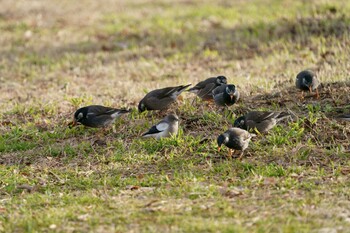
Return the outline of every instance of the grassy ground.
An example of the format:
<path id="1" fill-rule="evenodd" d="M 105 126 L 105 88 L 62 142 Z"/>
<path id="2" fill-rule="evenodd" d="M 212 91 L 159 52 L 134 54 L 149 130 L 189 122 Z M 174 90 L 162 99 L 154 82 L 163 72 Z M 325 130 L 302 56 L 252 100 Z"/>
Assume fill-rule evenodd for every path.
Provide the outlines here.
<path id="1" fill-rule="evenodd" d="M 17 1 L 3 0 L 0 4 L 0 131 L 0 232 L 348 232 L 350 225 L 350 164 L 350 123 L 335 121 L 333 116 L 350 110 L 350 85 L 349 81 L 350 59 L 350 2 L 345 0 L 331 1 L 258 0 L 240 1 L 198 1 L 142 0 L 120 1 L 104 0 L 64 1 Z M 103 131 L 81 127 L 70 129 L 66 126 L 77 107 L 94 103 L 117 107 L 135 107 L 147 91 L 160 87 L 192 83 L 217 75 L 224 75 L 241 90 L 242 98 L 240 102 L 225 112 L 200 105 L 191 106 L 192 95 L 184 93 L 176 111 L 181 118 L 179 137 L 157 141 L 140 139 L 140 135 L 161 118 L 161 114 L 139 114 L 135 111 L 115 123 L 116 134 L 110 129 Z M 293 114 L 293 120 L 280 125 L 267 135 L 260 135 L 252 141 L 242 161 L 225 158 L 226 150 L 219 154 L 216 149 L 216 136 L 230 126 L 235 118 L 250 109 L 290 110 Z M 320 101 L 309 98 L 299 102 L 294 85 L 295 75 L 306 67 L 315 70 L 323 83 Z"/>

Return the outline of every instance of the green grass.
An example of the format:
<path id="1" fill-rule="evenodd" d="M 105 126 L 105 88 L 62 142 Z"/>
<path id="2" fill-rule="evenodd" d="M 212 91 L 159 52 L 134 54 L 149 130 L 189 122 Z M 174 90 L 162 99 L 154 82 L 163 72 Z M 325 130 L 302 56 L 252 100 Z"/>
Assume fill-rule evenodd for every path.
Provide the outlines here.
<path id="1" fill-rule="evenodd" d="M 336 232 L 347 232 L 350 225 L 349 178 L 350 170 L 349 123 L 334 120 L 334 115 L 349 111 L 349 54 L 350 4 L 346 1 L 287 1 L 264 0 L 238 1 L 119 1 L 105 0 L 100 2 L 85 0 L 81 3 L 52 0 L 47 2 L 14 4 L 7 0 L 0 3 L 0 82 L 0 232 Z M 157 141 L 139 136 L 166 113 L 138 113 L 136 109 L 139 100 L 149 91 L 156 88 L 192 83 L 217 75 L 225 75 L 241 91 L 241 101 L 225 111 L 199 102 L 192 106 L 193 95 L 185 93 L 174 110 L 180 117 L 180 131 L 178 136 Z M 227 149 L 217 152 L 216 137 L 231 126 L 235 119 L 250 109 L 290 111 L 294 119 L 282 122 L 268 133 L 254 137 L 242 160 L 226 157 Z M 80 127 L 69 129 L 68 124 L 77 108 L 90 104 L 100 104 L 134 109 L 105 131 Z M 299 92 L 293 87 L 297 72 L 307 68 L 315 69 L 322 83 L 320 101 L 308 97 L 303 101 L 298 100 Z"/>

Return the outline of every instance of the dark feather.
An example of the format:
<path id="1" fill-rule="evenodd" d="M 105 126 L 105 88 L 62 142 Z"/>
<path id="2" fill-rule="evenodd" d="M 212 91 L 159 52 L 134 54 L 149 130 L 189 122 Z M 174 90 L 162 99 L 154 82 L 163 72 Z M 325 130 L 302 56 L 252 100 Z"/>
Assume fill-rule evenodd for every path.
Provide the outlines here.
<path id="1" fill-rule="evenodd" d="M 159 131 L 156 126 L 157 125 L 155 125 L 151 127 L 148 132 L 144 133 L 142 136 L 148 135 L 151 134 L 156 134 L 161 132 L 163 131 Z"/>

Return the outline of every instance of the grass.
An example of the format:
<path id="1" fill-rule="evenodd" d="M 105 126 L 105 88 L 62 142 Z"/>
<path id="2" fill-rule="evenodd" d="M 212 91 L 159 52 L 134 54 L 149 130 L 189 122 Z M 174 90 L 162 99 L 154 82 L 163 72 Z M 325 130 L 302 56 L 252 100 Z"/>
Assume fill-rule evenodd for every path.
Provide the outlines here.
<path id="1" fill-rule="evenodd" d="M 349 123 L 334 120 L 334 115 L 349 111 L 349 40 L 350 19 L 347 14 L 350 9 L 349 1 L 284 1 L 264 0 L 238 1 L 170 1 L 166 0 L 98 1 L 85 0 L 81 3 L 68 1 L 24 2 L 13 3 L 7 0 L 0 3 L 0 82 L 0 232 L 347 232 L 350 225 L 349 179 L 350 167 Z M 195 106 L 191 105 L 192 95 L 184 93 L 175 110 L 181 119 L 179 136 L 158 141 L 143 139 L 139 136 L 166 113 L 137 113 L 136 106 L 147 91 L 157 88 L 197 82 L 215 75 L 224 75 L 239 88 L 242 97 L 240 102 L 224 111 L 202 105 L 199 100 Z M 230 126 L 235 118 L 250 109 L 292 111 L 294 120 L 283 122 L 266 135 L 259 135 L 253 139 L 242 161 L 225 157 L 226 151 L 217 153 L 216 137 Z M 136 110 L 114 123 L 115 132 L 110 128 L 105 131 L 80 127 L 69 129 L 67 125 L 76 109 L 87 104 L 101 104 L 118 107 L 130 107 Z M 308 97 L 303 101 L 298 100 L 299 92 L 293 87 L 296 73 L 309 67 L 316 71 L 322 83 L 320 101 Z"/>

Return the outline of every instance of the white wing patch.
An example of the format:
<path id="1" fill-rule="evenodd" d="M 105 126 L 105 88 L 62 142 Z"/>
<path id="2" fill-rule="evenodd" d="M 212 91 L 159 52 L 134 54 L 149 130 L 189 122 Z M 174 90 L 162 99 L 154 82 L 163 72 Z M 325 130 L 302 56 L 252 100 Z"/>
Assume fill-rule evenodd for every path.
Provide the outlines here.
<path id="1" fill-rule="evenodd" d="M 265 119 L 269 118 L 275 114 L 274 112 L 271 112 L 267 115 L 266 115 Z"/>
<path id="2" fill-rule="evenodd" d="M 119 116 L 119 112 L 118 111 L 112 114 L 111 115 L 112 118 L 117 118 Z"/>
<path id="3" fill-rule="evenodd" d="M 157 130 L 163 132 L 161 131 L 165 131 L 168 127 L 169 129 L 169 124 L 165 122 L 162 122 L 158 124 L 157 123 L 156 128 Z"/>
<path id="4" fill-rule="evenodd" d="M 175 92 L 171 94 L 170 97 L 170 98 L 174 99 L 178 98 L 176 97 L 182 92 Z"/>

